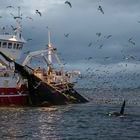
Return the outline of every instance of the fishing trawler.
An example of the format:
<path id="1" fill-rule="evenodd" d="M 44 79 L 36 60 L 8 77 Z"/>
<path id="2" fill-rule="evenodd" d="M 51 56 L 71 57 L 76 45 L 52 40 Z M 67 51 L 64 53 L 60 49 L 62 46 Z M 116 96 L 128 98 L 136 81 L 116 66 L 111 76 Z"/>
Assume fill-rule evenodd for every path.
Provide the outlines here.
<path id="1" fill-rule="evenodd" d="M 51 43 L 50 42 L 50 32 L 49 34 L 49 42 L 46 49 L 32 52 L 29 53 L 23 62 L 23 64 L 20 64 L 6 55 L 2 52 L 0 52 L 0 54 L 4 59 L 10 63 L 12 63 L 14 66 L 15 71 L 14 72 L 18 74 L 20 78 L 18 80 L 22 82 L 25 81 L 28 93 L 28 102 L 30 106 L 41 106 L 60 105 L 64 105 L 72 103 L 84 103 L 88 102 L 88 100 L 79 94 L 74 88 L 74 84 L 72 80 L 74 76 L 79 74 L 79 71 L 72 71 L 74 72 L 65 71 L 63 65 L 60 60 L 57 54 L 57 49 L 53 47 Z M 42 58 L 41 63 L 44 59 L 45 64 L 39 65 L 39 67 L 33 67 L 31 64 L 31 60 L 33 61 L 34 57 L 35 58 L 39 59 L 40 56 Z"/>
<path id="2" fill-rule="evenodd" d="M 46 49 L 30 52 L 25 59 L 22 64 L 17 63 L 17 59 L 20 58 L 21 53 L 23 46 L 26 42 L 21 35 L 21 28 L 19 18 L 20 20 L 20 12 L 19 16 L 15 17 L 17 20 L 17 27 L 14 35 L 10 35 L 4 34 L 0 36 L 0 54 L 2 58 L 0 60 L 1 70 L 1 74 L 0 72 L 2 84 L 0 88 L 0 106 L 5 105 L 9 106 L 7 105 L 39 106 L 62 105 L 73 103 L 85 103 L 89 101 L 79 94 L 74 88 L 74 82 L 71 81 L 80 72 L 78 71 L 69 72 L 64 70 L 64 66 L 61 62 L 57 54 L 57 49 L 53 47 L 53 46 L 50 40 L 50 32 L 48 32 L 48 44 Z M 31 64 L 31 60 L 33 61 L 34 58 L 43 59 L 40 61 L 46 64 L 40 64 L 39 67 L 33 67 Z"/>
<path id="3" fill-rule="evenodd" d="M 17 74 L 14 73 L 14 66 L 8 62 L 1 56 L 0 57 L 0 106 L 4 106 L 21 105 L 27 105 L 28 103 L 28 92 L 26 87 L 24 81 L 20 80 L 19 82 Z M 22 51 L 26 42 L 22 36 L 21 33 L 21 24 L 20 20 L 21 18 L 20 9 L 18 6 L 18 16 L 14 17 L 15 20 L 17 25 L 12 34 L 11 33 L 7 33 L 5 28 L 4 27 L 2 33 L 0 36 L 0 51 L 4 53 L 6 55 L 11 59 L 16 61 L 19 59 L 20 59 Z"/>
<path id="4" fill-rule="evenodd" d="M 16 69 L 20 74 L 23 77 L 28 81 L 29 92 L 31 104 L 34 105 L 41 105 L 46 106 L 47 104 L 52 105 L 56 105 L 74 103 L 84 103 L 89 101 L 86 99 L 77 92 L 74 88 L 74 83 L 72 79 L 76 76 L 80 74 L 80 72 L 78 71 L 72 71 L 72 72 L 64 70 L 64 66 L 61 62 L 57 54 L 57 49 L 53 47 L 53 46 L 50 40 L 50 33 L 48 30 L 48 44 L 46 49 L 32 52 L 28 54 L 24 61 L 22 65 L 23 67 L 16 65 Z M 41 57 L 42 58 L 41 63 L 44 60 L 45 65 L 40 65 L 36 68 L 31 68 L 33 67 L 29 65 L 31 61 L 30 60 L 34 61 L 32 59 L 37 57 Z"/>

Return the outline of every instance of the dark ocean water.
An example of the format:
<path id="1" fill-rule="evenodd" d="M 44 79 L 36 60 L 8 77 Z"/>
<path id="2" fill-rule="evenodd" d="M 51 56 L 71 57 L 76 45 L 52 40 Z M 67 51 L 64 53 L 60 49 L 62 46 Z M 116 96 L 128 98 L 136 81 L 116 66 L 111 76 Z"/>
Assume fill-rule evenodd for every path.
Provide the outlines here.
<path id="1" fill-rule="evenodd" d="M 6 107 L 0 108 L 0 139 L 3 140 L 140 140 L 140 99 L 139 90 L 135 90 L 113 91 L 108 91 L 104 90 L 100 91 L 94 91 L 91 89 L 79 89 L 79 93 L 80 92 L 90 100 L 90 102 L 85 104 L 75 104 L 64 106 L 43 107 L 31 108 L 30 107 L 22 108 Z M 125 113 L 128 114 L 124 117 L 111 117 L 107 115 L 108 112 L 113 111 L 119 111 L 123 99 L 126 99 L 126 106 Z"/>

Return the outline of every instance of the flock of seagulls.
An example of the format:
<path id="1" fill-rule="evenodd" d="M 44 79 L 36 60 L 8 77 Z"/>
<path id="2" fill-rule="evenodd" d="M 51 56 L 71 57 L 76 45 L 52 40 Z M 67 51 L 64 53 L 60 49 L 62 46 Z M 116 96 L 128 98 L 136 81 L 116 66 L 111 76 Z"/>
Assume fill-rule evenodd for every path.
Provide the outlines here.
<path id="1" fill-rule="evenodd" d="M 35 13 L 41 17 L 42 15 L 42 13 L 37 9 L 36 8 Z M 72 8 L 72 6 L 71 2 L 67 1 L 63 2 L 66 4 L 71 8 Z M 5 8 L 10 8 L 15 9 L 15 7 L 14 7 L 10 5 Z M 33 18 L 28 16 L 26 18 L 33 20 Z M 10 14 L 16 19 L 16 18 L 11 12 Z M 2 17 L 3 16 L 0 17 L 1 19 Z"/>
<path id="2" fill-rule="evenodd" d="M 104 43 L 108 40 L 112 38 L 112 35 L 111 34 L 103 36 L 103 33 L 99 32 L 97 32 L 96 35 L 98 37 L 96 41 L 91 41 L 88 43 L 88 47 L 92 47 L 92 46 L 96 48 L 101 49 L 104 45 Z M 93 44 L 93 42 L 94 42 L 94 43 Z"/>

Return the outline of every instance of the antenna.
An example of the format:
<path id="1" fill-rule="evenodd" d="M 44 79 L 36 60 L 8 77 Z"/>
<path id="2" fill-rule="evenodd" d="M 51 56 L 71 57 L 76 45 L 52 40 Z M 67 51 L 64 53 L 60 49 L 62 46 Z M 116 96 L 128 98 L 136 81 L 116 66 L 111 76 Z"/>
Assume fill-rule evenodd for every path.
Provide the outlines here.
<path id="1" fill-rule="evenodd" d="M 18 7 L 18 17 L 22 16 L 20 14 L 21 10 L 20 12 L 20 7 Z"/>
<path id="2" fill-rule="evenodd" d="M 50 31 L 48 29 L 48 44 L 51 45 L 50 36 Z"/>
<path id="3" fill-rule="evenodd" d="M 21 21 L 22 19 L 21 14 L 21 10 L 20 6 L 16 7 L 18 8 L 18 15 L 13 17 L 15 18 L 13 19 L 18 19 L 16 20 L 17 24 L 17 27 L 15 31 L 16 35 L 20 38 L 21 38 Z"/>
<path id="4" fill-rule="evenodd" d="M 14 19 L 22 19 L 22 17 L 20 16 L 22 16 L 21 12 L 20 7 L 16 7 L 18 8 L 18 15 L 16 17 L 13 13 L 9 13 L 13 16 Z"/>

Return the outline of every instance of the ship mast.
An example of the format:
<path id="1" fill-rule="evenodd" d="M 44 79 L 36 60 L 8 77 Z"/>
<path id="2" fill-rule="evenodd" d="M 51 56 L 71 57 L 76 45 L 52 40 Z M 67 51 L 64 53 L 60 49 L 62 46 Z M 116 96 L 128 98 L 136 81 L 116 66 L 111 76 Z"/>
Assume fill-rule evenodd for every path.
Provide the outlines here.
<path id="1" fill-rule="evenodd" d="M 48 60 L 51 65 L 52 63 L 52 55 L 54 55 L 58 63 L 61 67 L 61 71 L 63 68 L 63 66 L 55 51 L 54 52 L 55 48 L 53 48 L 51 43 L 50 36 L 50 31 L 48 31 Z"/>
<path id="2" fill-rule="evenodd" d="M 15 31 L 15 35 L 19 38 L 21 38 L 21 21 L 22 17 L 21 16 L 21 11 L 19 6 L 18 8 L 18 15 L 16 16 L 14 16 L 15 21 L 16 19 L 17 26 Z"/>
<path id="3" fill-rule="evenodd" d="M 51 66 L 52 64 L 52 48 L 50 38 L 50 31 L 48 31 L 48 58 L 47 58 L 49 62 L 48 69 L 48 74 L 50 74 L 52 70 Z"/>
<path id="4" fill-rule="evenodd" d="M 50 64 L 52 64 L 52 48 L 50 38 L 50 31 L 48 31 L 48 59 Z"/>

